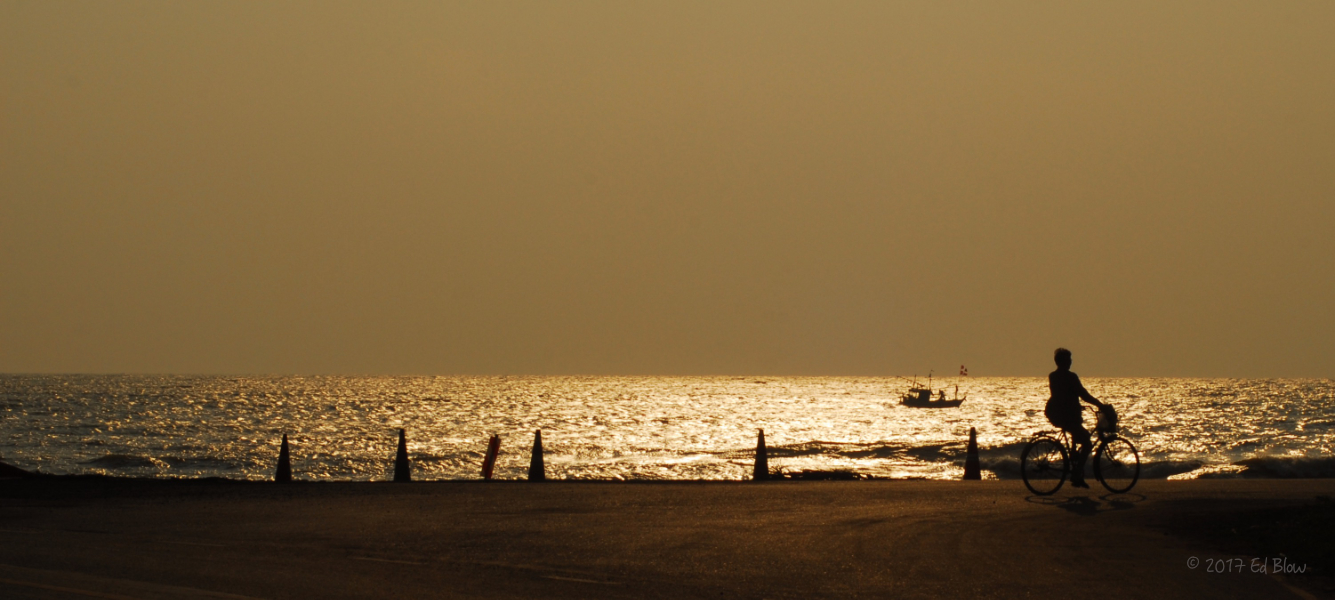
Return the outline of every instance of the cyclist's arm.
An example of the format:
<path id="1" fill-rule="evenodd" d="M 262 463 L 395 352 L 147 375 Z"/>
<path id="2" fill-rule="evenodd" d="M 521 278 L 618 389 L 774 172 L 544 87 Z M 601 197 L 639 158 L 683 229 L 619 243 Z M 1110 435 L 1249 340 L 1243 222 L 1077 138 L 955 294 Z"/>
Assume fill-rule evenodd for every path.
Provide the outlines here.
<path id="1" fill-rule="evenodd" d="M 1078 397 L 1088 403 L 1100 408 L 1101 408 L 1105 405 L 1097 399 L 1084 388 L 1083 383 L 1079 381 L 1078 376 L 1076 376 L 1076 385 L 1078 389 Z"/>

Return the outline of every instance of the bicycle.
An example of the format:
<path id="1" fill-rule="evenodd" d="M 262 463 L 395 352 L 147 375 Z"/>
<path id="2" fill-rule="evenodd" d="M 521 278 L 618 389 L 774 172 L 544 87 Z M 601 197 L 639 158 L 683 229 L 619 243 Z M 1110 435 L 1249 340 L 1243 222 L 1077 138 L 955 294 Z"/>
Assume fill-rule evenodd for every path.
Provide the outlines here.
<path id="1" fill-rule="evenodd" d="M 1117 434 L 1117 415 L 1110 405 L 1105 404 L 1106 410 L 1097 411 L 1094 446 L 1094 476 L 1111 493 L 1126 493 L 1137 483 L 1140 472 L 1139 452 L 1131 442 Z M 1020 464 L 1022 478 L 1027 488 L 1036 495 L 1050 495 L 1058 491 L 1074 468 L 1069 457 L 1075 454 L 1074 442 L 1068 432 L 1043 431 L 1036 434 L 1022 451 Z"/>

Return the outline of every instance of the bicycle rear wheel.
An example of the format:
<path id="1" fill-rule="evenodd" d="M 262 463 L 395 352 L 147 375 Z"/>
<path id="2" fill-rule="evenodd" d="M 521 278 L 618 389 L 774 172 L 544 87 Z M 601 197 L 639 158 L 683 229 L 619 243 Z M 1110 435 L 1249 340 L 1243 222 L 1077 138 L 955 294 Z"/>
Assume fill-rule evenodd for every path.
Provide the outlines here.
<path id="1" fill-rule="evenodd" d="M 1065 481 L 1069 471 L 1066 451 L 1058 441 L 1048 437 L 1038 437 L 1025 446 L 1021 458 L 1021 470 L 1022 478 L 1027 488 L 1036 495 L 1049 495 L 1055 493 Z"/>
<path id="2" fill-rule="evenodd" d="M 1118 435 L 1100 444 L 1095 455 L 1094 468 L 1095 476 L 1106 489 L 1114 493 L 1124 493 L 1130 490 L 1137 482 L 1140 472 L 1138 450 L 1127 440 Z"/>

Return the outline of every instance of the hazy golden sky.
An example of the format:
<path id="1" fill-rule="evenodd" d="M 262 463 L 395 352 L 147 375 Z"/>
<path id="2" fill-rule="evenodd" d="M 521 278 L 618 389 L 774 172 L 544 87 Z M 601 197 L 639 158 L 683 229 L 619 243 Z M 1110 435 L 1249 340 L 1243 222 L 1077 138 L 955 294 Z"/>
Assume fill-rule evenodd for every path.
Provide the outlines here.
<path id="1" fill-rule="evenodd" d="M 1335 376 L 1335 2 L 468 2 L 0 2 L 0 371 L 247 373 L 905 374 L 952 373 L 964 362 L 974 375 L 1044 375 L 1056 345 L 1070 346 L 1082 375 Z"/>

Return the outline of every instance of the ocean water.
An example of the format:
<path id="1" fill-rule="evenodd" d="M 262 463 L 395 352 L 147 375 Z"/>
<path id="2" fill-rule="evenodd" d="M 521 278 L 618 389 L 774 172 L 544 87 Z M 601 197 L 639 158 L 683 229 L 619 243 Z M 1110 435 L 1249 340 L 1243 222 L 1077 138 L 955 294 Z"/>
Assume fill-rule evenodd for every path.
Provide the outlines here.
<path id="1" fill-rule="evenodd" d="M 1050 429 L 1042 413 L 1048 395 L 1046 378 L 937 378 L 933 386 L 968 396 L 962 407 L 943 409 L 908 408 L 897 402 L 910 383 L 900 378 L 844 377 L 287 377 L 0 375 L 0 460 L 43 473 L 260 479 L 272 477 L 282 433 L 289 434 L 295 478 L 307 480 L 375 480 L 389 478 L 399 427 L 406 428 L 416 479 L 476 479 L 490 434 L 503 437 L 496 478 L 524 478 L 535 430 L 542 429 L 548 478 L 581 479 L 743 479 L 749 477 L 758 429 L 765 430 L 772 467 L 795 473 L 805 470 L 847 470 L 876 477 L 958 479 L 969 429 L 977 428 L 985 478 L 1015 478 L 1020 448 L 1034 432 Z M 1087 378 L 1087 389 L 1119 410 L 1123 432 L 1142 452 L 1143 477 L 1335 477 L 1335 384 L 1330 380 Z"/>

